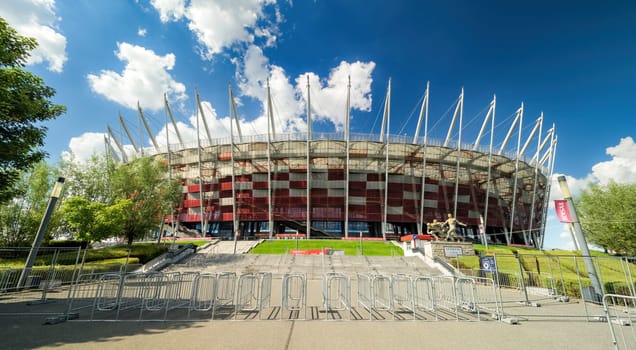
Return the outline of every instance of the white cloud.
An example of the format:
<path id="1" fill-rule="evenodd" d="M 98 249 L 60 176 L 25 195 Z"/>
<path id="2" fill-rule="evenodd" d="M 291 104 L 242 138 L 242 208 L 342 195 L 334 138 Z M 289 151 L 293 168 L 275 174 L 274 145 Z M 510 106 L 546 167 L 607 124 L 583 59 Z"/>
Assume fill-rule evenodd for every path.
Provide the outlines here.
<path id="1" fill-rule="evenodd" d="M 147 29 L 145 28 L 139 28 L 137 34 L 142 37 L 145 37 L 147 33 Z"/>
<path id="2" fill-rule="evenodd" d="M 349 63 L 344 61 L 330 71 L 329 78 L 323 81 L 316 73 L 310 72 L 301 74 L 294 80 L 295 86 L 291 84 L 283 68 L 276 65 L 271 65 L 260 48 L 253 45 L 247 49 L 243 63 L 238 69 L 239 88 L 242 95 L 256 99 L 261 103 L 263 114 L 266 110 L 266 84 L 269 77 L 272 97 L 275 104 L 274 109 L 276 129 L 285 132 L 306 131 L 306 120 L 300 117 L 305 114 L 306 88 L 308 76 L 311 91 L 312 111 L 314 119 L 321 119 L 331 122 L 337 129 L 341 129 L 345 122 L 347 85 L 349 76 L 351 76 L 351 109 L 368 111 L 371 107 L 371 75 L 375 66 L 374 62 L 359 62 Z M 254 122 L 260 126 L 255 130 L 267 130 L 266 120 L 263 116 Z"/>
<path id="3" fill-rule="evenodd" d="M 619 183 L 636 183 L 636 144 L 632 137 L 626 137 L 621 139 L 618 145 L 606 148 L 606 153 L 612 157 L 611 160 L 599 163 L 592 167 L 592 175 L 597 179 L 600 184 L 606 184 L 612 181 Z"/>
<path id="4" fill-rule="evenodd" d="M 267 47 L 275 45 L 278 31 L 277 25 L 283 19 L 276 6 L 274 16 L 265 15 L 265 7 L 276 4 L 276 0 L 222 0 L 218 1 L 192 0 L 187 4 L 182 0 L 154 0 L 150 3 L 159 13 L 162 22 L 174 21 L 179 20 L 185 16 L 188 20 L 188 27 L 196 35 L 198 42 L 202 45 L 201 56 L 209 61 L 215 55 L 236 44 L 247 43 L 253 43 L 256 38 L 262 39 L 263 46 Z"/>
<path id="5" fill-rule="evenodd" d="M 580 191 L 588 187 L 590 183 L 594 182 L 594 177 L 590 174 L 583 178 L 579 179 L 568 175 L 559 174 L 555 174 L 552 178 L 551 190 L 550 195 L 550 204 L 551 208 L 554 208 L 554 203 L 552 202 L 556 199 L 563 199 L 564 197 L 560 185 L 558 181 L 559 176 L 565 176 L 568 187 L 572 196 L 576 197 Z"/>
<path id="6" fill-rule="evenodd" d="M 353 63 L 342 61 L 339 65 L 331 70 L 329 77 L 326 81 L 321 81 L 318 76 L 312 73 L 307 73 L 296 78 L 296 85 L 298 90 L 306 100 L 306 93 L 307 75 L 309 78 L 312 102 L 312 111 L 315 115 L 315 119 L 325 119 L 331 122 L 339 129 L 343 128 L 345 121 L 347 85 L 349 81 L 348 78 L 351 77 L 351 85 L 350 104 L 351 108 L 363 111 L 370 111 L 372 103 L 371 90 L 372 79 L 371 75 L 375 67 L 375 62 L 363 62 L 357 61 Z"/>
<path id="7" fill-rule="evenodd" d="M 93 91 L 104 96 L 109 100 L 131 109 L 136 109 L 138 100 L 143 108 L 156 111 L 163 108 L 163 94 L 167 93 L 170 99 L 182 101 L 187 98 L 185 85 L 174 80 L 169 71 L 173 69 L 175 62 L 175 55 L 170 53 L 163 56 L 157 55 L 154 51 L 138 46 L 125 43 L 118 43 L 117 57 L 123 62 L 127 62 L 122 74 L 108 70 L 102 70 L 98 75 L 90 74 L 86 76 Z"/>
<path id="8" fill-rule="evenodd" d="M 167 22 L 171 20 L 178 20 L 184 16 L 185 12 L 185 0 L 151 0 L 151 4 L 155 9 L 159 11 L 161 22 Z"/>
<path id="9" fill-rule="evenodd" d="M 70 153 L 66 152 L 62 154 L 62 158 L 69 160 L 74 160 L 80 162 L 86 161 L 94 155 L 100 155 L 105 153 L 105 142 L 104 138 L 105 134 L 102 133 L 87 132 L 77 137 L 72 137 L 69 142 L 69 149 Z"/>
<path id="10" fill-rule="evenodd" d="M 48 62 L 48 70 L 55 72 L 61 72 L 67 59 L 66 46 L 66 37 L 58 32 L 57 23 L 61 19 L 55 15 L 55 0 L 32 0 L 30 1 L 5 1 L 0 8 L 0 15 L 21 35 L 35 38 L 38 43 L 38 47 L 31 52 L 31 55 L 27 62 L 29 64 L 36 64 Z"/>

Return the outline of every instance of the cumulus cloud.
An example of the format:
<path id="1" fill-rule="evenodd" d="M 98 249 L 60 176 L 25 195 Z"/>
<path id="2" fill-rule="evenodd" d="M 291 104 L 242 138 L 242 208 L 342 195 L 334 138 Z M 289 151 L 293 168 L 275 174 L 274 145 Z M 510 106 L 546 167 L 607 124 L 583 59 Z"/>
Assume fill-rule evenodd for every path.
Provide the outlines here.
<path id="1" fill-rule="evenodd" d="M 137 32 L 138 35 L 142 37 L 145 37 L 147 33 L 147 29 L 145 28 L 139 28 Z"/>
<path id="2" fill-rule="evenodd" d="M 201 56 L 205 59 L 212 59 L 214 55 L 219 54 L 225 49 L 237 44 L 252 43 L 257 39 L 261 39 L 263 46 L 267 47 L 275 44 L 278 31 L 277 25 L 283 20 L 276 6 L 276 0 L 244 0 L 222 1 L 191 0 L 188 4 L 182 0 L 152 0 L 151 5 L 158 11 L 162 22 L 176 21 L 185 17 L 188 21 L 188 27 L 195 35 L 201 47 Z M 274 15 L 267 15 L 265 9 L 270 6 L 274 7 Z"/>
<path id="3" fill-rule="evenodd" d="M 184 15 L 185 11 L 185 0 L 151 0 L 151 5 L 159 12 L 161 21 L 166 22 L 173 20 L 178 20 Z"/>
<path id="4" fill-rule="evenodd" d="M 110 100 L 131 109 L 136 109 L 138 100 L 144 109 L 155 110 L 163 109 L 163 94 L 165 93 L 173 100 L 183 101 L 187 98 L 185 85 L 175 80 L 168 72 L 173 69 L 175 62 L 175 56 L 171 53 L 161 56 L 151 50 L 124 42 L 117 44 L 118 49 L 115 53 L 119 60 L 126 63 L 124 70 L 120 73 L 109 70 L 102 70 L 98 75 L 92 74 L 86 76 L 92 90 Z"/>
<path id="5" fill-rule="evenodd" d="M 21 35 L 35 38 L 38 43 L 38 47 L 32 51 L 26 64 L 36 64 L 48 62 L 48 70 L 55 72 L 61 72 L 67 59 L 66 46 L 66 37 L 59 32 L 57 25 L 60 19 L 55 12 L 55 0 L 32 0 L 30 1 L 5 1 L 0 8 L 0 15 Z"/>
<path id="6" fill-rule="evenodd" d="M 316 73 L 310 72 L 301 74 L 291 82 L 282 67 L 271 64 L 260 48 L 253 45 L 247 49 L 244 60 L 238 71 L 239 88 L 242 96 L 254 98 L 261 103 L 263 114 L 267 109 L 267 96 L 266 85 L 269 80 L 272 97 L 275 103 L 274 110 L 276 117 L 277 129 L 285 132 L 306 131 L 306 120 L 301 118 L 305 113 L 305 104 L 307 91 L 306 86 L 308 77 L 311 91 L 312 113 L 315 119 L 322 119 L 332 123 L 337 129 L 341 129 L 345 122 L 347 85 L 351 76 L 351 109 L 356 110 L 369 111 L 372 103 L 371 94 L 372 73 L 375 66 L 375 62 L 342 62 L 330 71 L 328 78 L 322 80 Z M 256 121 L 260 126 L 266 119 Z M 267 130 L 266 126 L 256 130 Z"/>
<path id="7" fill-rule="evenodd" d="M 89 159 L 94 155 L 100 155 L 105 153 L 105 138 L 106 134 L 102 133 L 87 132 L 79 136 L 71 138 L 69 142 L 69 152 L 62 153 L 62 158 L 68 160 L 72 160 L 80 162 L 83 162 Z"/>
<path id="8" fill-rule="evenodd" d="M 613 158 L 611 160 L 599 163 L 592 167 L 592 174 L 596 180 L 601 184 L 606 184 L 612 181 L 619 183 L 636 183 L 636 144 L 632 137 L 626 137 L 621 139 L 618 145 L 606 148 L 606 153 Z"/>
<path id="9" fill-rule="evenodd" d="M 372 79 L 371 75 L 375 67 L 375 62 L 362 62 L 358 61 L 351 63 L 342 61 L 339 65 L 331 70 L 329 77 L 325 80 L 321 80 L 316 74 L 310 73 L 303 74 L 296 79 L 296 84 L 298 91 L 302 93 L 305 100 L 307 99 L 305 86 L 307 83 L 308 76 L 311 91 L 312 105 L 312 111 L 317 119 L 325 119 L 333 123 L 338 129 L 342 129 L 345 123 L 345 115 L 347 86 L 350 78 L 351 85 L 350 98 L 350 108 L 362 111 L 370 111 L 372 103 L 371 92 Z"/>

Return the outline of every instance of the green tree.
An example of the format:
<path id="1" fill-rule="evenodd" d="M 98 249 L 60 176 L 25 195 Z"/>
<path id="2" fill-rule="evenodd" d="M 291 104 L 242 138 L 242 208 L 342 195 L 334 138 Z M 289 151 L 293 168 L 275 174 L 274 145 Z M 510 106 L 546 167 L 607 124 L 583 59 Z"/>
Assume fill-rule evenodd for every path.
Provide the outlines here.
<path id="1" fill-rule="evenodd" d="M 85 198 L 79 197 L 73 197 L 65 200 L 61 210 L 64 219 L 69 228 L 73 231 L 75 239 L 87 241 L 97 241 L 108 238 L 117 236 L 122 233 L 128 212 L 132 209 L 132 201 L 125 199 L 119 199 L 112 205 L 96 202 L 92 202 Z"/>
<path id="2" fill-rule="evenodd" d="M 636 184 L 619 184 L 613 182 L 605 186 L 592 184 L 586 189 L 582 191 L 577 199 L 577 211 L 580 217 L 581 224 L 588 241 L 603 248 L 623 254 L 636 255 Z"/>
<path id="3" fill-rule="evenodd" d="M 43 218 L 53 185 L 57 178 L 58 170 L 43 161 L 31 167 L 30 172 L 21 172 L 18 180 L 14 185 L 15 192 L 12 200 L 0 205 L 0 240 L 3 246 L 27 246 L 31 244 L 34 236 Z M 51 217 L 45 233 L 45 240 L 49 240 L 54 232 L 58 232 L 60 228 L 60 220 L 61 216 L 59 212 L 54 211 Z"/>
<path id="4" fill-rule="evenodd" d="M 65 112 L 65 107 L 52 103 L 51 99 L 55 94 L 55 90 L 47 86 L 41 78 L 23 69 L 32 49 L 38 46 L 35 39 L 21 36 L 0 17 L 0 203 L 4 203 L 13 198 L 18 192 L 14 185 L 19 181 L 21 172 L 29 169 L 30 166 L 46 158 L 46 153 L 40 148 L 43 144 L 47 128 L 42 126 L 42 122 L 56 118 Z"/>
<path id="5" fill-rule="evenodd" d="M 171 182 L 167 181 L 167 165 L 158 160 L 147 157 L 138 159 L 128 164 L 122 164 L 115 169 L 111 178 L 111 188 L 116 198 L 132 200 L 132 208 L 128 213 L 123 232 L 128 244 L 132 244 L 133 240 L 144 237 L 153 230 L 157 230 L 166 214 L 178 198 L 181 189 L 179 180 Z"/>
<path id="6" fill-rule="evenodd" d="M 95 155 L 85 161 L 80 162 L 72 158 L 62 160 L 60 165 L 62 174 L 66 178 L 65 191 L 68 197 L 81 197 L 91 201 L 107 204 L 111 204 L 114 200 L 110 187 L 110 177 L 115 168 L 115 163 L 110 160 L 104 155 L 101 156 Z"/>

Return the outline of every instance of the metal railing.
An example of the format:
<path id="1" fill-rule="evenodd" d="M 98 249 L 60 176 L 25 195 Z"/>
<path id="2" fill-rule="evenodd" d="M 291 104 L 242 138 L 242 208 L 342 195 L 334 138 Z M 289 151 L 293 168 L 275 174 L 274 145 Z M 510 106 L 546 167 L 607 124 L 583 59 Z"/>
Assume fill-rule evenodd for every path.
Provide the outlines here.
<path id="1" fill-rule="evenodd" d="M 632 349 L 636 348 L 636 329 L 633 327 L 636 320 L 636 297 L 632 296 L 613 294 L 607 294 L 603 296 L 603 306 L 607 323 L 608 324 L 613 346 L 615 350 L 624 349 Z"/>
<path id="2" fill-rule="evenodd" d="M 333 320 L 337 319 L 342 320 L 347 319 L 351 319 L 351 292 L 350 285 L 351 285 L 349 276 L 340 273 L 330 272 L 323 274 L 322 283 L 322 299 L 323 307 L 325 311 L 327 320 L 331 319 Z M 345 312 L 345 315 L 340 314 L 340 312 Z"/>

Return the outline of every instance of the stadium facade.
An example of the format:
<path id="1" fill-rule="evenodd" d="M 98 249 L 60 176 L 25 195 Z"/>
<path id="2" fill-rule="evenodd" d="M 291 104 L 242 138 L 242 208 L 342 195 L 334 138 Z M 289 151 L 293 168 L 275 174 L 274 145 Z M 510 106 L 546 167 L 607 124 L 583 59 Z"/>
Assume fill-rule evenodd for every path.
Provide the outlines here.
<path id="1" fill-rule="evenodd" d="M 423 98 L 416 130 L 413 136 L 390 135 L 390 86 L 389 82 L 380 134 L 357 134 L 349 132 L 348 97 L 346 123 L 342 132 L 318 133 L 311 131 L 311 102 L 307 100 L 307 133 L 281 133 L 276 131 L 268 87 L 268 133 L 261 135 L 242 135 L 230 87 L 231 137 L 212 139 L 197 95 L 198 116 L 197 125 L 200 137 L 195 144 L 186 144 L 182 140 L 166 99 L 166 111 L 176 132 L 177 143 L 166 140 L 169 147 L 160 147 L 153 138 L 153 149 L 134 148 L 142 154 L 162 158 L 169 164 L 171 177 L 183 179 L 183 200 L 171 215 L 166 216 L 166 223 L 176 223 L 200 234 L 230 238 L 258 238 L 301 234 L 309 238 L 328 237 L 357 238 L 361 236 L 391 239 L 426 231 L 427 224 L 434 220 L 444 221 L 449 212 L 466 225 L 459 234 L 472 241 L 542 246 L 556 141 L 554 126 L 544 133 L 542 115 L 537 119 L 528 135 L 522 136 L 523 104 L 517 111 L 504 139 L 497 141 L 498 147 L 494 147 L 496 98 L 491 102 L 476 139 L 469 142 L 462 139 L 463 91 L 457 101 L 445 140 L 428 137 L 428 87 Z M 125 153 L 109 127 L 109 141 L 110 149 L 125 160 Z M 141 107 L 138 114 L 145 121 Z M 450 139 L 453 134 L 459 135 L 457 139 Z"/>

